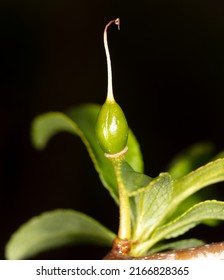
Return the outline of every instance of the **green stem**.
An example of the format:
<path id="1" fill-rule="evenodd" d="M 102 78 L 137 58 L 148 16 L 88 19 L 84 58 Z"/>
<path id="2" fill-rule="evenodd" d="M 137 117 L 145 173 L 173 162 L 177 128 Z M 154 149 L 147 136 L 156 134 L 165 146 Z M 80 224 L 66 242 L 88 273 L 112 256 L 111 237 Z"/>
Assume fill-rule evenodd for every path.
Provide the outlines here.
<path id="1" fill-rule="evenodd" d="M 118 185 L 119 199 L 120 218 L 119 225 L 118 238 L 130 240 L 131 236 L 131 221 L 130 206 L 129 197 L 125 187 L 122 180 L 121 170 L 121 166 L 122 162 L 125 158 L 125 154 L 114 158 L 110 158 L 114 168 L 117 180 Z"/>

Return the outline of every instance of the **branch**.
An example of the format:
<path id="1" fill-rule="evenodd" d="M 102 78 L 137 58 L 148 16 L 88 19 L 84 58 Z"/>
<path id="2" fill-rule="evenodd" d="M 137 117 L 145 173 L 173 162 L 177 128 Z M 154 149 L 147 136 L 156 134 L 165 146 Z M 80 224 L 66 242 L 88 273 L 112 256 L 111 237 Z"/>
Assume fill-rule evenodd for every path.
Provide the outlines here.
<path id="1" fill-rule="evenodd" d="M 104 260 L 181 260 L 202 259 L 209 259 L 224 260 L 224 242 L 220 242 L 216 243 L 213 243 L 195 247 L 186 249 L 176 250 L 158 253 L 153 254 L 141 257 L 134 257 L 122 254 L 122 253 L 118 254 L 114 254 L 112 251 L 107 254 L 104 258 Z"/>

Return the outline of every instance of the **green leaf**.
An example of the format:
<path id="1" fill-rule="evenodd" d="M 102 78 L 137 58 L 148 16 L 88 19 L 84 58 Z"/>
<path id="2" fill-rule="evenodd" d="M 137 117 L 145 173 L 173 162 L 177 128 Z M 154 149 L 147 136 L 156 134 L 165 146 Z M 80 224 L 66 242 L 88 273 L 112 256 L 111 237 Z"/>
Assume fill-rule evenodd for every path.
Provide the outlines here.
<path id="1" fill-rule="evenodd" d="M 56 134 L 63 131 L 73 133 L 71 134 L 78 135 L 80 132 L 78 126 L 69 118 L 64 114 L 60 112 L 50 112 L 39 115 L 35 118 L 32 123 L 31 132 L 31 139 L 33 144 L 35 148 L 41 150 L 45 148 L 47 144 L 51 137 L 52 137 Z"/>
<path id="2" fill-rule="evenodd" d="M 144 171 L 143 157 L 142 156 L 140 146 L 133 132 L 132 132 L 129 127 L 129 133 L 127 147 L 128 145 L 128 151 L 126 154 L 126 160 L 129 164 L 136 172 L 143 173 Z"/>
<path id="3" fill-rule="evenodd" d="M 12 236 L 6 246 L 6 259 L 26 259 L 48 250 L 72 244 L 80 243 L 95 244 L 107 246 L 111 246 L 111 242 L 115 238 L 115 234 L 106 228 L 97 221 L 90 217 L 82 213 L 70 209 L 66 210 L 59 209 L 52 211 L 46 212 L 38 216 L 33 218 L 19 228 Z"/>
<path id="4" fill-rule="evenodd" d="M 173 182 L 171 176 L 167 173 L 161 173 L 158 177 L 150 181 L 150 183 L 145 187 L 140 189 L 135 192 L 131 193 L 130 201 L 133 213 L 133 233 L 132 240 L 138 240 L 138 242 L 142 242 L 148 239 L 150 235 L 153 231 L 160 223 L 166 215 L 166 209 L 171 201 L 173 188 Z"/>
<path id="5" fill-rule="evenodd" d="M 224 158 L 211 162 L 180 178 L 174 181 L 174 191 L 172 203 L 171 203 L 169 208 L 167 211 L 171 214 L 176 210 L 179 204 L 191 195 L 203 188 L 208 186 L 212 184 L 220 182 L 224 180 Z"/>
<path id="6" fill-rule="evenodd" d="M 69 109 L 66 114 L 59 112 L 49 112 L 36 117 L 32 123 L 31 138 L 34 145 L 37 149 L 41 149 L 45 148 L 49 140 L 56 134 L 63 131 L 69 132 L 80 137 L 87 149 L 97 171 L 103 184 L 108 190 L 117 203 L 118 201 L 118 194 L 116 177 L 111 163 L 104 155 L 95 135 L 95 125 L 100 106 L 96 104 L 85 104 Z M 130 129 L 128 139 L 128 144 L 127 161 L 136 171 L 141 172 L 143 171 L 143 161 L 139 145 L 131 130 Z"/>
<path id="7" fill-rule="evenodd" d="M 217 190 L 214 188 L 205 188 L 198 192 L 197 192 L 190 196 L 180 203 L 171 216 L 170 215 L 166 221 L 167 222 L 168 222 L 175 219 L 179 216 L 198 203 L 208 200 L 218 200 L 219 198 L 217 194 Z M 216 226 L 220 224 L 220 221 L 218 220 L 214 220 L 210 219 L 205 221 L 204 220 L 204 224 L 211 226 Z"/>
<path id="8" fill-rule="evenodd" d="M 121 178 L 120 178 L 125 187 L 127 192 L 130 194 L 128 195 L 133 195 L 132 193 L 139 190 L 144 187 L 145 187 L 149 184 L 152 179 L 152 178 L 142 173 L 137 172 L 133 170 L 133 169 L 126 161 L 122 161 L 120 164 L 121 174 Z"/>
<path id="9" fill-rule="evenodd" d="M 196 143 L 186 149 L 173 158 L 175 159 L 170 162 L 168 171 L 172 177 L 176 179 L 181 177 L 185 175 L 195 169 L 206 163 L 210 160 L 214 153 L 214 146 L 212 143 L 208 142 L 199 142 L 201 143 Z"/>
<path id="10" fill-rule="evenodd" d="M 205 242 L 201 240 L 193 238 L 189 239 L 185 239 L 176 241 L 163 244 L 159 244 L 154 247 L 150 250 L 149 249 L 148 255 L 149 253 L 151 254 L 159 252 L 163 252 L 169 250 L 178 250 L 190 248 L 200 246 L 205 244 Z"/>
<path id="11" fill-rule="evenodd" d="M 213 219 L 224 220 L 224 202 L 216 201 L 210 200 L 212 201 L 207 201 L 199 203 L 194 206 L 187 211 L 176 219 L 156 229 L 151 238 L 152 243 L 157 242 L 162 239 L 167 239 L 176 237 L 183 234 L 192 228 L 196 226 L 201 223 L 207 219 Z"/>

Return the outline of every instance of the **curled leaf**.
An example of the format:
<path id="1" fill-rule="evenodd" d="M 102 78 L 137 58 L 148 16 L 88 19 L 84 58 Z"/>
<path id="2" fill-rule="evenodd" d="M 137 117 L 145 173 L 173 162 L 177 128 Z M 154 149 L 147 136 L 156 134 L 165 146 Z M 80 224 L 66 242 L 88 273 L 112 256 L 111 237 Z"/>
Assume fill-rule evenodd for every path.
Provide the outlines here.
<path id="1" fill-rule="evenodd" d="M 20 259 L 27 259 L 42 252 L 67 245 L 79 243 L 94 244 L 106 246 L 111 246 L 112 241 L 116 235 L 106 228 L 97 221 L 90 217 L 82 213 L 68 209 L 59 209 L 52 211 L 46 212 L 36 217 L 34 217 L 26 223 L 21 226 L 11 237 L 6 246 L 6 250 L 5 254 L 7 259 L 15 260 Z"/>

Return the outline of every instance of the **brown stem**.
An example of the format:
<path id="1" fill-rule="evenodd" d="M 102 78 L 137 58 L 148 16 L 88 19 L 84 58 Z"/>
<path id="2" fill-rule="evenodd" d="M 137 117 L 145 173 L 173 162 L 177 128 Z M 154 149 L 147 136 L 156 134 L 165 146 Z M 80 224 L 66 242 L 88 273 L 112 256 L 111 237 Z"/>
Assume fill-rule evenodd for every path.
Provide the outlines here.
<path id="1" fill-rule="evenodd" d="M 123 255 L 128 255 L 131 249 L 131 241 L 130 241 L 126 239 L 121 239 L 117 237 L 113 241 L 112 247 L 111 254 L 116 255 L 120 255 L 125 256 Z"/>
<path id="2" fill-rule="evenodd" d="M 176 250 L 158 253 L 153 254 L 141 257 L 134 257 L 126 255 L 122 253 L 117 253 L 113 250 L 107 254 L 104 258 L 106 260 L 181 260 L 202 259 L 209 259 L 224 260 L 224 242 L 219 242 L 217 243 L 213 243 L 200 246 L 186 249 Z"/>

